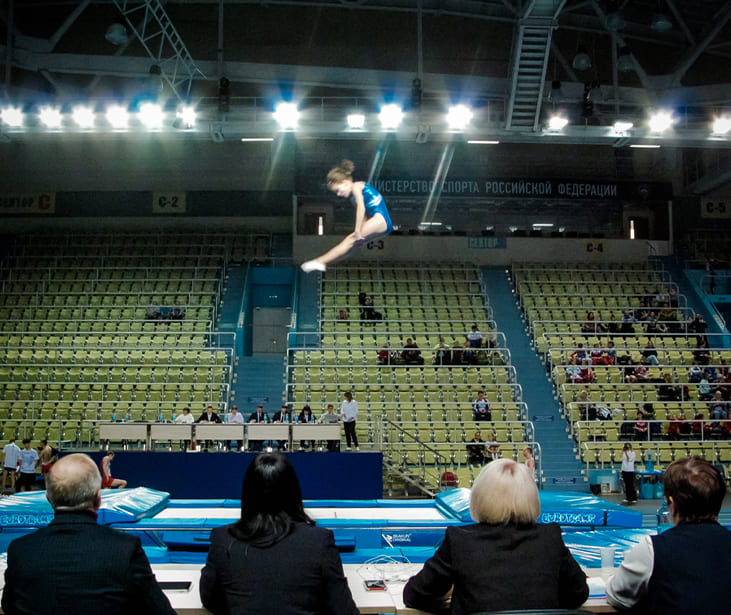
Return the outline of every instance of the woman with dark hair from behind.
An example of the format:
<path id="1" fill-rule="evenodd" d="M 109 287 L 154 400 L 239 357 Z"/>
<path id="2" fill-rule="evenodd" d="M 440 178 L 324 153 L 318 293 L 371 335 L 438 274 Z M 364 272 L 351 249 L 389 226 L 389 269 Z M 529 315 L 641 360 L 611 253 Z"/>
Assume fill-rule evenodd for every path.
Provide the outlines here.
<path id="1" fill-rule="evenodd" d="M 299 482 L 293 466 L 285 456 L 277 453 L 261 453 L 249 467 L 242 482 L 241 517 L 237 523 L 214 529 L 211 533 L 211 543 L 206 564 L 201 573 L 200 592 L 203 605 L 216 615 L 241 614 L 313 615 L 317 614 L 354 615 L 358 613 L 350 592 L 332 531 L 317 527 L 304 510 Z"/>

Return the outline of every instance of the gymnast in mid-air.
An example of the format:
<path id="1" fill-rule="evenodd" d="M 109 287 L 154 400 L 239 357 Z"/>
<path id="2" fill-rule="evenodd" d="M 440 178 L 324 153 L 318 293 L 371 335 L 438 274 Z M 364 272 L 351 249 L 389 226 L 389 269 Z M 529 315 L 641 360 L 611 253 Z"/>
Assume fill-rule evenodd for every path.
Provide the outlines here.
<path id="1" fill-rule="evenodd" d="M 353 180 L 354 163 L 349 160 L 343 160 L 340 165 L 330 170 L 327 176 L 327 187 L 340 197 L 347 198 L 356 206 L 356 215 L 354 231 L 345 237 L 342 241 L 327 252 L 315 259 L 304 262 L 301 266 L 302 270 L 308 273 L 312 271 L 325 271 L 329 264 L 345 258 L 358 247 L 379 237 L 389 234 L 392 230 L 392 223 L 382 195 L 377 190 L 367 183 Z"/>

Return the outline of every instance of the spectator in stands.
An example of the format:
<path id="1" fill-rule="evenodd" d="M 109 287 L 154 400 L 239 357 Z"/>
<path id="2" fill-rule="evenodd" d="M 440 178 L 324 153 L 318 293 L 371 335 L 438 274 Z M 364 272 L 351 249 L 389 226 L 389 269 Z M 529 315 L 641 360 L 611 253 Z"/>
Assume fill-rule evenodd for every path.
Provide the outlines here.
<path id="1" fill-rule="evenodd" d="M 483 344 L 483 337 L 476 323 L 471 327 L 471 331 L 467 333 L 467 338 L 472 348 L 481 348 Z"/>
<path id="2" fill-rule="evenodd" d="M 587 358 L 587 354 L 585 349 L 582 343 L 577 343 L 577 348 L 572 352 L 571 357 L 573 359 L 578 363 Z"/>
<path id="3" fill-rule="evenodd" d="M 624 310 L 620 325 L 620 333 L 625 334 L 630 334 L 634 333 L 634 328 L 633 326 L 637 321 L 632 311 L 630 310 Z"/>
<path id="4" fill-rule="evenodd" d="M 589 384 L 594 382 L 595 376 L 588 359 L 584 359 L 581 363 L 579 370 L 579 377 L 581 382 Z"/>
<path id="5" fill-rule="evenodd" d="M 724 420 L 728 418 L 727 402 L 724 400 L 722 391 L 718 390 L 717 389 L 709 406 L 709 417 L 715 420 Z"/>
<path id="6" fill-rule="evenodd" d="M 642 536 L 640 543 L 627 552 L 619 569 L 607 582 L 606 593 L 609 604 L 622 609 L 638 607 L 638 611 L 652 615 L 675 613 L 710 613 L 729 612 L 728 588 L 726 582 L 731 576 L 731 532 L 718 524 L 718 517 L 726 491 L 723 477 L 712 464 L 698 457 L 689 457 L 674 462 L 666 469 L 663 480 L 665 497 L 674 527 L 656 536 Z"/>
<path id="7" fill-rule="evenodd" d="M 89 615 L 93 614 L 116 615 L 176 615 L 156 581 L 138 537 L 97 524 L 97 512 L 101 504 L 101 478 L 95 463 L 87 455 L 75 453 L 61 458 L 50 471 L 47 480 L 46 498 L 54 509 L 54 518 L 49 525 L 12 541 L 9 545 L 2 602 L 4 614 L 51 613 L 61 615 Z"/>
<path id="8" fill-rule="evenodd" d="M 637 364 L 631 370 L 626 370 L 625 375 L 625 382 L 632 383 L 639 383 L 648 382 L 651 376 L 649 370 L 645 366 L 641 364 Z"/>
<path id="9" fill-rule="evenodd" d="M 378 321 L 382 320 L 382 314 L 374 309 L 373 305 L 373 301 L 370 296 L 366 296 L 365 301 L 362 305 L 360 314 L 361 320 L 368 321 Z"/>
<path id="10" fill-rule="evenodd" d="M 103 489 L 112 489 L 117 488 L 124 489 L 127 485 L 127 481 L 123 479 L 113 478 L 112 473 L 111 466 L 115 456 L 115 452 L 110 450 L 100 461 L 100 470 L 102 482 L 101 485 Z"/>
<path id="11" fill-rule="evenodd" d="M 591 365 L 607 365 L 607 358 L 605 352 L 597 341 L 594 345 L 589 355 L 589 361 Z"/>
<path id="12" fill-rule="evenodd" d="M 585 334 L 596 335 L 596 334 L 606 332 L 607 328 L 603 324 L 596 321 L 594 311 L 588 311 L 586 315 L 586 319 L 581 328 L 581 332 Z"/>
<path id="13" fill-rule="evenodd" d="M 680 387 L 676 386 L 673 382 L 672 374 L 666 371 L 663 375 L 663 383 L 658 388 L 658 401 L 679 401 L 681 396 Z"/>
<path id="14" fill-rule="evenodd" d="M 606 362 L 607 365 L 614 365 L 617 360 L 617 356 L 615 346 L 613 341 L 609 340 L 607 343 L 607 348 L 605 353 L 607 361 Z"/>
<path id="15" fill-rule="evenodd" d="M 473 439 L 466 444 L 468 459 L 468 463 L 474 465 L 482 465 L 485 461 L 486 446 L 479 430 L 474 433 Z"/>
<path id="16" fill-rule="evenodd" d="M 705 334 L 708 326 L 702 315 L 700 313 L 696 313 L 694 317 L 688 319 L 687 329 L 689 333 L 695 333 L 697 336 L 697 341 L 705 340 L 707 341 Z"/>
<path id="17" fill-rule="evenodd" d="M 707 377 L 704 372 L 698 385 L 698 392 L 700 401 L 708 401 L 713 398 L 713 394 L 711 391 L 711 387 Z"/>
<path id="18" fill-rule="evenodd" d="M 694 362 L 698 365 L 702 365 L 704 366 L 710 364 L 711 354 L 709 348 L 708 340 L 705 336 L 698 339 L 696 348 L 693 352 Z"/>
<path id="19" fill-rule="evenodd" d="M 692 433 L 693 439 L 701 439 L 705 432 L 710 432 L 710 425 L 705 424 L 705 415 L 701 412 L 695 412 L 694 419 L 691 424 L 692 428 Z"/>
<path id="20" fill-rule="evenodd" d="M 655 416 L 655 410 L 653 404 L 650 402 L 645 402 L 637 411 L 638 419 L 645 420 L 654 420 Z"/>
<path id="21" fill-rule="evenodd" d="M 488 462 L 497 460 L 501 458 L 501 454 L 500 445 L 497 441 L 497 437 L 495 431 L 491 431 L 488 436 L 487 445 L 487 453 L 486 458 Z"/>
<path id="22" fill-rule="evenodd" d="M 645 421 L 636 421 L 634 425 L 634 441 L 645 441 L 649 440 L 649 424 Z"/>
<path id="23" fill-rule="evenodd" d="M 32 490 L 35 485 L 36 479 L 36 470 L 39 463 L 39 456 L 37 451 L 31 447 L 31 440 L 27 438 L 22 441 L 23 447 L 20 451 L 17 470 L 19 475 L 16 482 L 16 485 L 19 492 Z"/>
<path id="24" fill-rule="evenodd" d="M 438 344 L 434 348 L 434 365 L 448 365 L 452 364 L 452 360 L 451 356 L 450 347 L 444 340 L 445 339 L 440 334 Z"/>
<path id="25" fill-rule="evenodd" d="M 462 364 L 477 364 L 477 355 L 475 350 L 472 346 L 469 340 L 465 336 L 465 340 L 462 346 Z"/>
<path id="26" fill-rule="evenodd" d="M 16 479 L 16 473 L 18 468 L 18 464 L 20 456 L 20 449 L 15 443 L 14 438 L 11 438 L 9 442 L 3 447 L 3 462 L 2 485 L 0 492 L 5 492 L 6 486 L 6 479 L 9 474 L 11 481 L 11 491 L 15 493 Z"/>
<path id="27" fill-rule="evenodd" d="M 328 404 L 325 413 L 320 417 L 319 422 L 322 424 L 338 424 L 340 421 L 340 416 L 334 413 L 334 404 Z M 340 438 L 336 440 L 327 440 L 327 452 L 340 452 Z"/>
<path id="28" fill-rule="evenodd" d="M 433 557 L 426 562 L 421 572 L 409 580 L 404 589 L 403 596 L 406 606 L 430 612 L 443 613 L 447 607 L 451 615 L 465 615 L 478 612 L 529 609 L 577 608 L 586 600 L 588 593 L 585 575 L 564 544 L 558 524 L 538 524 L 540 502 L 536 485 L 526 466 L 505 458 L 488 464 L 475 480 L 471 492 L 470 513 L 476 525 L 447 528 L 443 542 Z M 451 589 L 451 606 L 445 607 L 445 598 Z"/>
<path id="29" fill-rule="evenodd" d="M 625 501 L 629 503 L 633 503 L 637 501 L 637 493 L 635 487 L 635 455 L 631 443 L 627 442 L 623 445 L 622 454 L 621 469 L 625 490 Z"/>
<path id="30" fill-rule="evenodd" d="M 697 365 L 692 365 L 689 370 L 689 383 L 699 383 L 703 375 L 703 371 L 701 366 Z"/>
<path id="31" fill-rule="evenodd" d="M 378 365 L 388 365 L 390 362 L 390 352 L 389 347 L 387 341 L 382 348 L 378 352 L 377 359 Z"/>
<path id="32" fill-rule="evenodd" d="M 353 601 L 331 529 L 318 528 L 303 508 L 301 488 L 294 467 L 283 454 L 260 454 L 246 471 L 241 492 L 241 519 L 234 524 L 216 528 L 211 533 L 211 542 L 206 563 L 201 573 L 200 594 L 203 605 L 216 615 L 227 613 L 275 613 L 279 615 L 357 615 L 358 611 Z"/>
<path id="33" fill-rule="evenodd" d="M 666 435 L 666 439 L 672 441 L 676 441 L 681 438 L 680 431 L 680 425 L 684 415 L 680 414 L 677 416 L 669 415 L 668 418 L 669 421 Z"/>
<path id="34" fill-rule="evenodd" d="M 592 420 L 594 419 L 589 417 L 596 417 L 596 409 L 594 404 L 590 397 L 589 389 L 584 388 L 579 393 L 576 398 L 579 408 L 579 413 L 582 420 Z"/>
<path id="35" fill-rule="evenodd" d="M 649 339 L 646 345 L 642 352 L 642 361 L 646 364 L 655 366 L 659 365 L 658 353 L 657 352 L 652 341 Z"/>
<path id="36" fill-rule="evenodd" d="M 418 345 L 411 338 L 407 338 L 405 346 L 402 352 L 402 358 L 406 364 L 423 365 L 424 361 Z"/>
<path id="37" fill-rule="evenodd" d="M 353 398 L 352 393 L 348 391 L 344 395 L 345 399 L 342 403 L 341 408 L 341 413 L 346 439 L 346 450 L 351 450 L 351 443 L 354 444 L 356 450 L 360 451 L 356 431 L 356 424 L 358 412 L 358 402 Z"/>
<path id="38" fill-rule="evenodd" d="M 238 408 L 236 405 L 232 405 L 230 414 L 226 418 L 226 423 L 233 424 L 244 425 L 244 419 L 242 414 L 238 412 Z M 236 440 L 237 445 L 237 449 L 239 452 L 243 452 L 243 440 Z M 234 442 L 233 440 L 229 443 L 229 447 L 232 448 Z"/>
<path id="39" fill-rule="evenodd" d="M 457 337 L 453 338 L 451 354 L 452 364 L 456 365 L 460 365 L 464 363 L 464 343 L 460 341 Z"/>
<path id="40" fill-rule="evenodd" d="M 479 390 L 477 398 L 473 404 L 473 420 L 478 421 L 488 421 L 492 420 L 491 415 L 491 411 L 488 400 L 484 398 L 484 392 Z"/>
<path id="41" fill-rule="evenodd" d="M 581 369 L 577 363 L 576 358 L 572 356 L 570 360 L 569 364 L 566 368 L 566 374 L 567 380 L 571 383 L 575 384 L 584 382 L 581 376 Z"/>

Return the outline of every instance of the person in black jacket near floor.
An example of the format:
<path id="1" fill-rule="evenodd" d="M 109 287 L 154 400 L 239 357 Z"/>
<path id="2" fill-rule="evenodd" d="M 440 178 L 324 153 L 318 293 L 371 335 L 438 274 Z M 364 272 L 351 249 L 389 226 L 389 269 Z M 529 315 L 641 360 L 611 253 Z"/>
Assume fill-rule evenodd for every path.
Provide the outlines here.
<path id="1" fill-rule="evenodd" d="M 538 524 L 540 502 L 537 488 L 532 476 L 525 466 L 508 459 L 499 459 L 486 465 L 473 484 L 470 505 L 470 515 L 477 523 L 473 525 L 447 528 L 443 542 L 433 557 L 426 562 L 422 571 L 410 579 L 404 588 L 403 596 L 406 606 L 431 612 L 464 615 L 485 611 L 576 608 L 585 602 L 589 594 L 585 575 L 563 542 L 560 528 L 556 523 Z M 451 589 L 451 605 L 446 597 Z"/>
<path id="2" fill-rule="evenodd" d="M 101 504 L 101 476 L 95 463 L 86 455 L 77 453 L 65 456 L 55 463 L 47 476 L 47 498 L 54 510 L 54 519 L 49 525 L 12 541 L 8 548 L 8 563 L 2 600 L 2 609 L 6 615 L 36 615 L 40 613 L 51 613 L 55 615 L 176 615 L 156 581 L 138 537 L 97 524 L 96 514 Z"/>
<path id="3" fill-rule="evenodd" d="M 358 611 L 351 595 L 331 529 L 317 528 L 314 521 L 304 512 L 300 485 L 294 467 L 284 455 L 277 453 L 261 453 L 246 470 L 241 493 L 241 519 L 236 523 L 214 529 L 211 533 L 211 543 L 206 563 L 201 573 L 200 594 L 203 605 L 215 615 L 231 614 L 262 615 L 357 615 Z"/>

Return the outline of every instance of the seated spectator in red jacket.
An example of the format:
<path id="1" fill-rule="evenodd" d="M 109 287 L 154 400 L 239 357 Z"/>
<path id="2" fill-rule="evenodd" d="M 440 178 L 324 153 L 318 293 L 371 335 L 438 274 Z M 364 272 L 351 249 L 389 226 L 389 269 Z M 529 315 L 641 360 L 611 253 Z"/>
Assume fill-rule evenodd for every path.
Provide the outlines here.
<path id="1" fill-rule="evenodd" d="M 580 381 L 584 383 L 593 383 L 595 379 L 594 373 L 590 365 L 589 360 L 585 359 L 581 363 L 579 375 L 581 379 Z"/>
<path id="2" fill-rule="evenodd" d="M 604 350 L 603 350 L 597 341 L 590 352 L 589 358 L 592 365 L 607 365 L 607 357 Z"/>
<path id="3" fill-rule="evenodd" d="M 576 359 L 577 363 L 587 358 L 587 354 L 585 349 L 582 343 L 578 343 L 575 351 L 571 353 L 571 358 Z"/>

